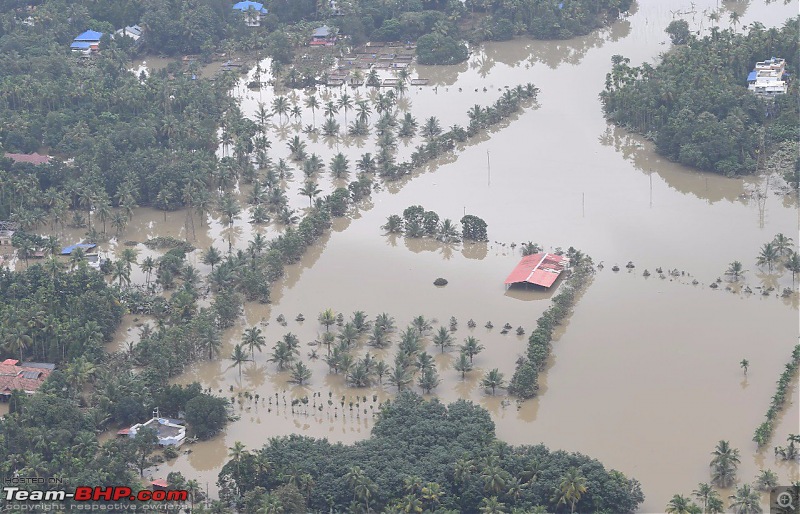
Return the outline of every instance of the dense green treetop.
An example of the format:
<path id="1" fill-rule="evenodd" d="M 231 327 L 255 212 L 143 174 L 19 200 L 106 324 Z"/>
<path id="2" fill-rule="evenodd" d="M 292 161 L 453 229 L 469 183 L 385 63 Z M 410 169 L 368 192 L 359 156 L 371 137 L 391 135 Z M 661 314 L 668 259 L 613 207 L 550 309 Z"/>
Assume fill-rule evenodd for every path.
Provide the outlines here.
<path id="1" fill-rule="evenodd" d="M 744 34 L 712 27 L 710 35 L 699 39 L 685 33 L 685 28 L 673 22 L 668 30 L 674 42 L 687 44 L 677 46 L 663 56 L 658 66 L 652 67 L 646 63 L 636 67 L 630 66 L 630 60 L 614 55 L 612 72 L 607 75 L 605 91 L 600 94 L 607 119 L 654 139 L 658 153 L 686 165 L 731 176 L 755 172 L 758 159 L 773 146 L 784 141 L 798 141 L 800 126 L 798 108 L 800 89 L 798 82 L 798 25 L 800 18 L 794 18 L 780 28 L 766 29 L 761 24 L 753 23 Z M 747 89 L 747 76 L 757 62 L 773 56 L 785 59 L 790 77 L 788 94 L 777 96 L 773 101 L 759 98 Z"/>
<path id="2" fill-rule="evenodd" d="M 619 513 L 633 512 L 644 499 L 639 483 L 615 471 L 608 471 L 597 461 L 580 454 L 549 450 L 543 446 L 511 446 L 496 439 L 493 422 L 485 409 L 463 400 L 445 406 L 436 400 L 427 402 L 413 393 L 403 392 L 391 403 L 383 407 L 370 439 L 347 446 L 295 435 L 271 439 L 261 450 L 239 454 L 224 466 L 219 478 L 222 500 L 240 505 L 252 501 L 254 492 L 265 499 L 287 485 L 297 485 L 307 497 L 307 508 L 317 511 L 356 508 L 352 502 L 364 504 L 367 500 L 374 511 L 388 511 L 400 502 L 417 501 L 432 509 L 476 513 L 486 498 L 497 495 L 505 504 L 530 512 L 537 504 L 553 511 L 559 498 L 553 494 L 572 468 L 585 478 L 587 489 L 576 505 L 576 511 Z M 436 500 L 431 499 L 431 490 L 437 491 Z"/>

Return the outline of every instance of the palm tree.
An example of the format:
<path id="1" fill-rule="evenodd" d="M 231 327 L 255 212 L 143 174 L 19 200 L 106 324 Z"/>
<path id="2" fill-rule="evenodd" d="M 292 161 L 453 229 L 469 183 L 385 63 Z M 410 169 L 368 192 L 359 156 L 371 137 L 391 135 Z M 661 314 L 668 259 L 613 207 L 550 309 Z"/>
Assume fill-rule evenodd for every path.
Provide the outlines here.
<path id="1" fill-rule="evenodd" d="M 410 384 L 412 380 L 412 376 L 404 366 L 395 365 L 392 369 L 390 374 L 388 378 L 389 383 L 395 386 L 400 391 L 406 388 Z"/>
<path id="2" fill-rule="evenodd" d="M 339 179 L 346 177 L 349 170 L 349 163 L 346 157 L 341 153 L 337 153 L 332 159 L 330 164 L 330 168 L 331 174 L 334 178 Z"/>
<path id="3" fill-rule="evenodd" d="M 302 196 L 309 196 L 309 207 L 311 207 L 313 198 L 318 195 L 322 192 L 318 187 L 316 183 L 312 181 L 308 181 L 299 190 L 298 194 Z"/>
<path id="4" fill-rule="evenodd" d="M 580 473 L 578 469 L 573 467 L 569 469 L 562 479 L 556 492 L 558 499 L 557 504 L 570 505 L 571 513 L 575 513 L 575 505 L 579 502 L 581 497 L 587 490 L 586 479 Z"/>
<path id="5" fill-rule="evenodd" d="M 150 256 L 148 256 L 139 264 L 141 271 L 146 274 L 146 283 L 148 283 L 152 273 L 156 267 L 155 260 Z"/>
<path id="6" fill-rule="evenodd" d="M 299 136 L 295 135 L 287 144 L 289 150 L 293 159 L 297 161 L 302 159 L 305 155 L 306 143 L 301 140 Z"/>
<path id="7" fill-rule="evenodd" d="M 237 468 L 237 472 L 241 473 L 240 472 L 240 468 L 242 459 L 249 453 L 246 449 L 245 445 L 241 441 L 236 441 L 233 446 L 228 448 L 229 452 L 228 457 L 236 464 Z"/>
<path id="8" fill-rule="evenodd" d="M 492 496 L 482 500 L 479 507 L 479 511 L 483 514 L 501 514 L 506 512 L 504 503 L 500 502 L 496 496 Z"/>
<path id="9" fill-rule="evenodd" d="M 504 387 L 505 383 L 504 374 L 499 372 L 498 368 L 495 368 L 486 373 L 482 381 L 483 388 L 491 388 L 493 396 L 495 393 L 495 389 L 498 387 Z"/>
<path id="10" fill-rule="evenodd" d="M 424 127 L 423 125 L 422 133 L 428 142 L 432 141 L 435 137 L 441 134 L 442 130 L 438 120 L 436 117 L 431 117 L 426 120 Z"/>
<path id="11" fill-rule="evenodd" d="M 740 461 L 738 449 L 731 448 L 728 441 L 721 440 L 712 453 L 713 458 L 710 464 L 712 468 L 712 482 L 724 488 L 729 486 L 734 482 L 737 467 Z"/>
<path id="12" fill-rule="evenodd" d="M 28 333 L 28 329 L 21 323 L 16 323 L 13 328 L 6 333 L 6 338 L 4 346 L 9 352 L 19 351 L 19 360 L 23 361 L 23 350 L 27 349 L 29 345 L 31 345 L 33 340 Z"/>
<path id="13" fill-rule="evenodd" d="M 365 173 L 373 173 L 376 169 L 377 165 L 370 152 L 368 152 L 361 157 L 356 163 L 356 168 L 361 171 Z"/>
<path id="14" fill-rule="evenodd" d="M 112 270 L 112 281 L 118 280 L 120 289 L 124 283 L 129 284 L 131 283 L 130 272 L 130 268 L 125 261 L 121 260 L 114 261 L 114 266 Z"/>
<path id="15" fill-rule="evenodd" d="M 320 107 L 319 101 L 315 95 L 307 97 L 304 101 L 306 107 L 312 109 L 312 118 L 313 124 L 315 127 L 315 110 Z"/>
<path id="16" fill-rule="evenodd" d="M 422 372 L 419 379 L 418 384 L 425 394 L 429 394 L 431 390 L 437 387 L 440 382 L 438 374 L 435 369 L 436 368 L 432 367 L 422 368 Z"/>
<path id="17" fill-rule="evenodd" d="M 242 335 L 242 344 L 247 346 L 251 353 L 251 360 L 254 361 L 254 350 L 257 349 L 261 352 L 266 343 L 265 338 L 261 335 L 262 331 L 256 327 L 252 327 L 245 330 Z"/>
<path id="18" fill-rule="evenodd" d="M 767 469 L 765 470 L 761 470 L 756 480 L 755 485 L 756 488 L 762 491 L 768 491 L 774 487 L 778 486 L 778 477 L 776 473 L 771 470 Z"/>
<path id="19" fill-rule="evenodd" d="M 338 113 L 338 108 L 334 102 L 330 101 L 325 104 L 324 113 L 327 119 L 332 119 L 334 115 Z"/>
<path id="20" fill-rule="evenodd" d="M 778 233 L 774 238 L 772 242 L 775 248 L 780 256 L 788 255 L 792 252 L 793 242 L 792 238 L 788 237 L 781 233 Z"/>
<path id="21" fill-rule="evenodd" d="M 767 265 L 770 273 L 772 272 L 772 268 L 774 263 L 779 259 L 780 253 L 772 242 L 763 245 L 761 249 L 760 253 L 757 258 L 757 264 L 760 266 Z"/>
<path id="22" fill-rule="evenodd" d="M 207 251 L 203 255 L 201 261 L 205 264 L 210 265 L 213 271 L 215 265 L 220 263 L 222 260 L 222 255 L 214 246 L 210 246 Z"/>
<path id="23" fill-rule="evenodd" d="M 713 500 L 718 498 L 718 494 L 709 483 L 699 483 L 697 489 L 692 492 L 693 496 L 700 501 L 703 511 L 705 513 L 709 504 L 713 502 Z"/>
<path id="24" fill-rule="evenodd" d="M 365 124 L 367 123 L 372 112 L 372 110 L 367 100 L 360 100 L 356 102 L 357 117 L 359 121 Z"/>
<path id="25" fill-rule="evenodd" d="M 785 268 L 792 273 L 792 280 L 794 284 L 796 274 L 800 272 L 800 254 L 796 251 L 791 251 L 784 264 Z"/>
<path id="26" fill-rule="evenodd" d="M 424 332 L 429 331 L 432 327 L 430 321 L 427 320 L 421 315 L 415 317 L 412 321 L 412 325 L 418 332 L 419 336 L 422 336 Z"/>
<path id="27" fill-rule="evenodd" d="M 336 323 L 336 313 L 331 309 L 329 308 L 319 314 L 318 319 L 321 324 L 325 326 L 326 332 L 328 332 L 330 326 Z"/>
<path id="28" fill-rule="evenodd" d="M 736 514 L 762 514 L 761 501 L 761 496 L 759 492 L 751 488 L 749 484 L 744 484 L 737 488 L 735 494 L 728 496 L 731 501 L 730 507 Z"/>
<path id="29" fill-rule="evenodd" d="M 522 256 L 526 256 L 534 254 L 541 252 L 542 248 L 537 244 L 530 241 L 522 244 Z"/>
<path id="30" fill-rule="evenodd" d="M 742 359 L 741 363 L 740 361 L 740 366 L 743 370 L 745 375 L 747 375 L 747 371 L 749 366 L 749 361 L 746 359 Z"/>
<path id="31" fill-rule="evenodd" d="M 291 367 L 291 381 L 296 383 L 301 386 L 310 379 L 312 375 L 312 371 L 302 362 L 298 361 L 295 365 Z"/>
<path id="32" fill-rule="evenodd" d="M 684 496 L 676 494 L 672 498 L 668 503 L 665 512 L 668 514 L 693 514 L 697 512 L 695 508 L 696 506 L 690 499 Z"/>
<path id="33" fill-rule="evenodd" d="M 347 123 L 347 113 L 349 109 L 353 108 L 352 98 L 347 93 L 343 93 L 339 99 L 336 106 L 344 111 L 345 119 L 345 123 Z"/>
<path id="34" fill-rule="evenodd" d="M 471 359 L 462 351 L 454 364 L 454 369 L 459 372 L 460 372 L 462 376 L 462 380 L 465 379 L 466 373 L 471 371 L 473 368 Z"/>
<path id="35" fill-rule="evenodd" d="M 239 370 L 240 379 L 241 381 L 241 373 L 242 375 L 241 367 L 244 362 L 251 361 L 247 357 L 244 348 L 244 344 L 237 344 L 234 348 L 233 352 L 230 357 L 233 362 L 232 366 L 238 366 Z"/>
<path id="36" fill-rule="evenodd" d="M 484 348 L 474 336 L 470 336 L 465 339 L 464 344 L 460 346 L 461 351 L 468 356 L 471 364 L 472 364 L 474 356 L 480 353 Z"/>
<path id="37" fill-rule="evenodd" d="M 287 98 L 283 96 L 279 96 L 274 99 L 272 103 L 273 112 L 278 115 L 280 120 L 282 120 L 282 117 L 287 114 L 290 108 L 289 102 Z"/>
<path id="38" fill-rule="evenodd" d="M 740 276 L 744 273 L 743 264 L 739 261 L 733 261 L 729 266 L 727 270 L 726 269 L 726 274 L 734 277 L 734 280 L 738 280 Z"/>
<path id="39" fill-rule="evenodd" d="M 433 341 L 435 345 L 440 347 L 441 353 L 444 353 L 445 348 L 449 348 L 453 346 L 453 339 L 451 334 L 449 330 L 445 327 L 441 326 L 438 331 L 433 337 Z"/>

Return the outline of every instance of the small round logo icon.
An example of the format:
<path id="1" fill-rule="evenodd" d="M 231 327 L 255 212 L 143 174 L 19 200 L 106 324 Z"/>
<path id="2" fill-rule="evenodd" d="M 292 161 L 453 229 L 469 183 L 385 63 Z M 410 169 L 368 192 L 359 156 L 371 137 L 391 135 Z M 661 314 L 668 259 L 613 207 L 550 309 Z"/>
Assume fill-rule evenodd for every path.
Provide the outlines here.
<path id="1" fill-rule="evenodd" d="M 790 492 L 786 491 L 782 491 L 777 495 L 776 502 L 779 507 L 786 509 L 794 509 L 793 501 L 793 497 Z"/>

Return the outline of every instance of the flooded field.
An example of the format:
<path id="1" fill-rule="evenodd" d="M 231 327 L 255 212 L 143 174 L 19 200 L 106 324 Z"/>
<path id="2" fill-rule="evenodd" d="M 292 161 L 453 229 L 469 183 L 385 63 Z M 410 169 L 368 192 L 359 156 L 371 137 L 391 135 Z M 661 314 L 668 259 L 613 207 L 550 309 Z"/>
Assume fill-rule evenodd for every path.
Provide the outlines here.
<path id="1" fill-rule="evenodd" d="M 661 512 L 672 494 L 687 494 L 709 476 L 710 451 L 723 438 L 741 451 L 740 482 L 751 482 L 759 469 L 773 468 L 784 482 L 800 478 L 796 467 L 777 462 L 770 451 L 758 453 L 751 437 L 766 412 L 777 379 L 798 337 L 798 297 L 777 298 L 793 282 L 789 272 L 765 273 L 755 265 L 758 248 L 779 232 L 798 240 L 798 205 L 793 197 L 777 194 L 763 175 L 738 180 L 692 171 L 656 156 L 650 143 L 604 122 L 598 98 L 613 54 L 629 56 L 633 64 L 652 62 L 669 47 L 665 28 L 676 11 L 696 11 L 683 16 L 698 30 L 709 30 L 708 14 L 718 1 L 640 0 L 636 12 L 605 30 L 569 41 L 514 41 L 477 47 L 468 62 L 448 67 L 410 66 L 412 77 L 430 78 L 430 86 L 410 88 L 397 103 L 420 121 L 435 115 L 444 127 L 468 122 L 466 111 L 475 104 L 489 105 L 508 87 L 531 82 L 541 89 L 538 101 L 513 120 L 467 142 L 459 151 L 399 182 L 387 185 L 359 206 L 350 218 L 342 219 L 274 286 L 270 305 L 247 304 L 240 323 L 227 331 L 222 356 L 229 356 L 245 327 L 260 326 L 269 345 L 239 372 L 227 359 L 199 363 L 177 381 L 199 383 L 233 399 L 238 420 L 216 439 L 185 447 L 190 452 L 150 472 L 157 478 L 178 470 L 215 490 L 216 477 L 235 440 L 257 449 L 271 436 L 295 433 L 350 442 L 368 437 L 378 403 L 394 394 L 395 387 L 351 388 L 323 362 L 324 346 L 307 346 L 326 330 L 315 319 L 327 307 L 349 318 L 354 310 L 393 315 L 400 330 L 419 314 L 434 320 L 434 329 L 457 317 L 456 344 L 472 334 L 487 348 L 475 358 L 475 369 L 464 378 L 452 366 L 458 351 L 440 354 L 427 335 L 426 350 L 434 356 L 442 381 L 433 393 L 445 401 L 468 397 L 490 410 L 502 440 L 583 452 L 641 481 L 646 498 L 641 512 Z M 528 337 L 499 333 L 504 323 L 531 331 L 553 292 L 505 290 L 502 282 L 521 256 L 516 243 L 530 240 L 550 249 L 575 246 L 604 264 L 557 335 L 549 367 L 540 377 L 540 397 L 519 405 L 499 391 L 494 397 L 482 390 L 480 376 L 496 367 L 509 378 Z M 139 209 L 121 239 L 141 242 L 156 235 L 186 237 L 199 248 L 245 248 L 255 232 L 245 211 L 230 229 L 212 215 L 203 226 L 195 215 L 193 236 L 184 213 Z M 417 203 L 457 222 L 465 212 L 483 217 L 489 225 L 489 244 L 449 245 L 382 234 L 386 217 Z M 300 337 L 302 359 L 314 372 L 308 386 L 296 386 L 268 360 L 271 346 L 289 331 Z M 741 26 L 756 21 L 772 27 L 797 14 L 798 2 L 721 2 L 723 27 L 732 9 L 741 15 Z M 351 162 L 376 148 L 375 135 L 362 138 L 300 135 L 325 163 L 341 151 Z M 286 141 L 307 124 L 321 125 L 323 114 L 303 107 L 301 120 L 270 120 L 271 161 L 289 157 Z M 269 107 L 276 95 L 269 87 L 254 92 L 244 87 L 252 74 L 234 88 L 246 115 L 254 119 L 260 102 Z M 747 271 L 741 281 L 755 292 L 709 288 L 733 260 L 741 261 Z M 776 428 L 772 447 L 799 429 L 797 384 L 790 404 Z M 290 206 L 301 213 L 309 199 L 298 194 L 304 175 L 297 168 L 287 181 Z M 347 93 L 365 98 L 376 93 L 365 87 L 320 90 L 323 103 Z M 359 344 L 358 357 L 368 352 L 390 364 L 396 349 L 396 343 L 382 351 Z M 113 347 L 136 342 L 136 329 L 128 319 Z M 398 160 L 407 159 L 422 137 L 399 142 Z M 319 175 L 320 188 L 327 192 L 340 184 L 325 171 Z M 275 223 L 257 230 L 270 238 L 284 230 Z M 356 116 L 352 109 L 334 116 L 343 127 Z M 284 95 L 303 106 L 304 92 L 280 91 Z M 658 278 L 657 268 L 680 270 L 677 277 Z M 197 251 L 189 255 L 189 262 L 207 274 Z M 737 363 L 745 357 L 751 364 L 746 378 Z M 450 281 L 443 289 L 432 286 L 438 276 Z M 122 245 L 114 241 L 102 249 L 112 253 Z M 292 400 L 306 397 L 309 404 L 292 406 Z M 139 245 L 140 257 L 156 254 Z M 133 282 L 144 282 L 144 275 L 136 270 Z M 631 272 L 623 267 L 629 260 L 637 265 Z M 275 320 L 283 313 L 286 327 Z M 776 288 L 764 296 L 761 287 Z"/>

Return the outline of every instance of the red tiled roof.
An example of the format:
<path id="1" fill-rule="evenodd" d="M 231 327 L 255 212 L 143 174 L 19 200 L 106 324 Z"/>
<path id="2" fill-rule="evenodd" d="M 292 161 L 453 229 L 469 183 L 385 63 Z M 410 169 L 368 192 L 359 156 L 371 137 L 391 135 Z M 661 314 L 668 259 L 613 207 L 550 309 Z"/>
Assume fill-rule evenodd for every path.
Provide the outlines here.
<path id="1" fill-rule="evenodd" d="M 11 159 L 17 163 L 29 163 L 37 165 L 42 164 L 49 162 L 50 157 L 46 155 L 42 155 L 37 153 L 27 154 L 9 153 L 5 153 L 5 157 Z"/>
<path id="2" fill-rule="evenodd" d="M 151 485 L 155 487 L 166 488 L 170 487 L 167 481 L 163 479 L 156 479 L 151 482 Z"/>
<path id="3" fill-rule="evenodd" d="M 546 287 L 551 287 L 564 268 L 566 259 L 562 256 L 544 253 L 525 256 L 507 278 L 505 284 L 509 284 L 525 282 Z"/>
<path id="4" fill-rule="evenodd" d="M 5 364 L 14 359 L 8 359 L 0 365 L 0 394 L 4 395 L 8 395 L 14 390 L 21 390 L 27 392 L 34 392 L 46 379 L 50 373 L 50 369 L 24 366 L 18 366 L 15 364 Z"/>

